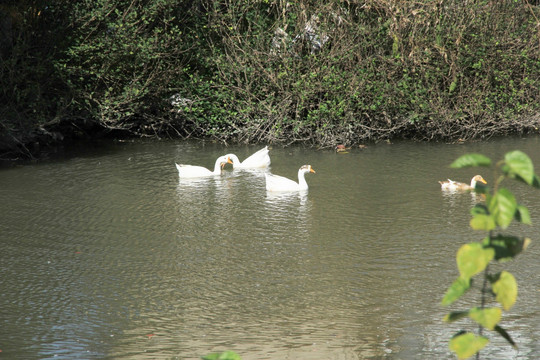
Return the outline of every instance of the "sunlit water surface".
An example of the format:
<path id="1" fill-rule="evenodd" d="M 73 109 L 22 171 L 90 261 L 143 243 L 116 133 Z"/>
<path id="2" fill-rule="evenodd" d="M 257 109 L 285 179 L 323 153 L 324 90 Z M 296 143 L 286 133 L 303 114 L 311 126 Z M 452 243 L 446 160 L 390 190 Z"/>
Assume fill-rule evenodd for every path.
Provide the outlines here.
<path id="1" fill-rule="evenodd" d="M 466 319 L 452 325 L 441 322 L 447 311 L 469 308 L 480 302 L 472 295 L 448 309 L 440 307 L 440 300 L 458 273 L 454 254 L 463 243 L 482 239 L 483 235 L 469 229 L 469 210 L 476 201 L 470 194 L 442 195 L 438 181 L 450 178 L 466 182 L 479 171 L 490 183 L 495 179 L 491 169 L 449 169 L 448 164 L 466 152 L 480 152 L 498 161 L 507 150 L 525 150 L 540 171 L 540 139 L 514 139 L 459 145 L 404 143 L 371 145 L 364 149 L 351 149 L 347 154 L 296 147 L 271 149 L 272 173 L 294 178 L 300 165 L 312 164 L 317 174 L 308 174 L 309 193 L 272 196 L 266 193 L 263 171 L 233 171 L 229 164 L 221 177 L 179 182 L 175 162 L 213 167 L 216 157 L 234 151 L 242 160 L 262 146 L 224 146 L 217 144 L 175 141 L 110 143 L 71 152 L 69 156 L 51 156 L 50 160 L 0 170 L 0 359 L 196 359 L 215 351 L 234 350 L 245 359 L 453 359 L 447 342 L 459 329 L 476 330 Z M 482 354 L 489 359 L 538 359 L 540 355 L 540 231 L 540 192 L 515 183 L 507 184 L 521 203 L 529 208 L 534 226 L 513 226 L 507 231 L 534 239 L 527 252 L 503 267 L 514 273 L 519 285 L 518 301 L 501 323 L 519 345 L 516 351 L 503 340 L 489 333 L 492 342 Z"/>

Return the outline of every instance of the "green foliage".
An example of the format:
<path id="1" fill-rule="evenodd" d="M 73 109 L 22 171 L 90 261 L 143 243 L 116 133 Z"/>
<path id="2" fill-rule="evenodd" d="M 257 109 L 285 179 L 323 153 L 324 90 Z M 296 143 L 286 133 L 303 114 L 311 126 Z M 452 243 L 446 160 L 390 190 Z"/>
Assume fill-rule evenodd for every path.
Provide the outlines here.
<path id="1" fill-rule="evenodd" d="M 456 168 L 472 167 L 483 166 L 491 166 L 491 159 L 483 155 L 479 154 L 472 153 L 468 154 L 462 156 L 452 163 L 449 167 Z"/>
<path id="2" fill-rule="evenodd" d="M 445 306 L 451 304 L 455 301 L 459 299 L 470 287 L 471 280 L 470 278 L 458 277 L 448 289 L 441 303 Z"/>
<path id="3" fill-rule="evenodd" d="M 202 357 L 203 360 L 241 360 L 241 358 L 239 355 L 232 351 L 223 351 L 225 352 L 217 353 L 213 353 Z"/>
<path id="4" fill-rule="evenodd" d="M 479 243 L 464 244 L 458 251 L 457 256 L 457 265 L 460 273 L 460 277 L 464 279 L 470 279 L 475 275 L 485 270 L 487 266 L 494 256 L 494 250 L 490 248 L 485 248 Z"/>
<path id="5" fill-rule="evenodd" d="M 495 255 L 494 259 L 497 261 L 502 262 L 512 259 L 527 248 L 531 241 L 531 239 L 527 238 L 523 238 L 499 234 L 498 235 L 485 238 L 482 242 L 484 246 L 488 246 L 495 250 Z"/>
<path id="6" fill-rule="evenodd" d="M 453 337 L 450 342 L 449 347 L 453 351 L 458 355 L 458 359 L 466 359 L 475 354 L 485 347 L 489 343 L 489 339 L 485 337 L 481 336 L 477 336 L 471 333 L 467 332 L 465 333 L 459 334 Z"/>
<path id="7" fill-rule="evenodd" d="M 283 142 L 306 142 L 329 147 L 337 142 L 350 143 L 394 137 L 411 137 L 419 139 L 463 139 L 492 136 L 499 131 L 537 131 L 523 120 L 540 108 L 538 78 L 532 74 L 540 72 L 540 62 L 529 49 L 537 43 L 535 14 L 524 3 L 507 0 L 495 3 L 429 2 L 368 1 L 364 4 L 336 2 L 249 2 L 235 0 L 228 2 L 203 2 L 205 25 L 204 46 L 212 55 L 205 59 L 204 67 L 191 67 L 195 81 L 183 88 L 183 93 L 195 101 L 181 113 L 198 132 L 225 140 Z"/>
<path id="8" fill-rule="evenodd" d="M 503 306 L 504 310 L 508 311 L 514 304 L 517 299 L 517 283 L 514 277 L 510 272 L 503 271 L 497 275 L 496 280 L 492 281 L 492 290 L 496 296 L 496 300 Z"/>
<path id="9" fill-rule="evenodd" d="M 504 159 L 496 163 L 496 169 L 500 174 L 492 190 L 482 189 L 481 192 L 486 195 L 485 204 L 477 204 L 471 211 L 472 218 L 470 224 L 474 230 L 486 231 L 488 235 L 480 242 L 465 244 L 458 250 L 456 258 L 460 276 L 448 289 L 441 302 L 442 306 L 447 306 L 459 300 L 470 288 L 471 283 L 476 275 L 483 273 L 484 279 L 481 294 L 481 306 L 464 311 L 454 311 L 444 317 L 444 322 L 453 322 L 468 317 L 480 325 L 480 336 L 483 328 L 494 331 L 515 347 L 515 344 L 511 337 L 499 324 L 502 318 L 502 310 L 508 311 L 517 301 L 518 287 L 515 277 L 507 271 L 491 274 L 488 267 L 492 261 L 503 262 L 513 259 L 520 253 L 525 250 L 532 240 L 501 233 L 495 234 L 496 230 L 506 230 L 513 220 L 525 224 L 531 224 L 528 210 L 523 206 L 518 204 L 514 196 L 508 189 L 499 186 L 504 179 L 515 179 L 537 188 L 537 179 L 532 162 L 528 156 L 519 150 L 505 153 Z M 450 342 L 450 349 L 456 353 L 461 360 L 478 353 L 488 342 L 487 338 L 469 333 L 459 332 Z M 491 162 L 490 158 L 477 154 L 467 154 L 457 159 L 451 166 L 457 168 L 472 166 L 489 166 Z M 485 305 L 491 299 L 503 307 L 486 307 Z M 489 295 L 493 295 L 489 300 L 485 297 Z"/>
<path id="10" fill-rule="evenodd" d="M 78 100 L 76 109 L 99 122 L 102 126 L 114 129 L 123 129 L 140 133 L 153 132 L 146 130 L 153 125 L 152 116 L 158 114 L 159 108 L 170 91 L 170 79 L 181 74 L 183 66 L 185 48 L 192 45 L 185 44 L 185 38 L 180 24 L 184 15 L 180 13 L 186 7 L 181 0 L 155 0 L 151 1 L 135 0 L 114 1 L 96 0 L 70 3 L 70 19 L 74 27 L 69 36 L 69 44 L 64 57 L 56 63 L 57 68 Z"/>
<path id="11" fill-rule="evenodd" d="M 480 325 L 490 330 L 494 329 L 501 319 L 502 315 L 502 312 L 500 308 L 474 308 L 469 311 L 469 317 L 475 321 Z"/>
<path id="12" fill-rule="evenodd" d="M 64 44 L 63 33 L 55 31 L 65 25 L 61 14 L 57 13 L 54 7 L 48 7 L 50 1 L 40 0 L 22 0 L 18 1 L 4 1 L 0 5 L 0 151 L 9 148 L 17 148 L 26 156 L 31 156 L 31 152 L 26 146 L 32 138 L 47 134 L 45 127 L 50 124 L 55 124 L 65 112 L 69 102 L 65 87 L 53 66 L 54 60 L 60 56 L 60 50 Z"/>
<path id="13" fill-rule="evenodd" d="M 528 156 L 522 152 L 518 151 L 514 151 L 506 154 L 503 165 L 501 167 L 503 174 L 508 177 L 522 181 L 529 185 L 533 186 L 538 187 L 538 178 L 534 172 L 533 166 L 532 162 Z"/>
<path id="14" fill-rule="evenodd" d="M 115 1 L 101 0 L 67 1 L 23 0 L 0 5 L 0 22 L 11 22 L 11 36 L 0 40 L 0 114 L 0 145 L 7 138 L 24 143 L 23 134 L 44 133 L 67 126 L 74 132 L 95 125 L 110 131 L 120 130 L 147 136 L 206 136 L 225 141 L 255 142 L 310 143 L 322 147 L 401 137 L 425 140 L 464 140 L 518 132 L 537 132 L 540 124 L 535 116 L 540 110 L 540 62 L 536 48 L 539 41 L 537 27 L 540 9 L 523 1 L 505 0 L 493 2 L 371 0 L 363 2 L 294 1 L 126 0 Z M 519 167 L 507 169 L 509 176 L 540 187 L 540 179 L 520 172 Z"/>

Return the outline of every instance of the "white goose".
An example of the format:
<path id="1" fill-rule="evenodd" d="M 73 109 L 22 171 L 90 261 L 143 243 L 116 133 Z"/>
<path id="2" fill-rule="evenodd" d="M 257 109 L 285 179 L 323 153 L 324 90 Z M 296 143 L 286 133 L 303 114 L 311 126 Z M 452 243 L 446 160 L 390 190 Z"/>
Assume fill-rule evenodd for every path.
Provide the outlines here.
<path id="1" fill-rule="evenodd" d="M 194 178 L 203 177 L 216 176 L 221 174 L 221 170 L 225 165 L 227 163 L 232 163 L 230 159 L 227 155 L 225 155 L 218 158 L 215 163 L 214 169 L 215 170 L 211 171 L 205 167 L 199 166 L 180 164 L 176 164 L 179 174 L 179 178 Z"/>
<path id="2" fill-rule="evenodd" d="M 259 150 L 244 160 L 244 161 L 240 162 L 239 158 L 234 154 L 227 154 L 230 158 L 232 160 L 233 168 L 237 169 L 258 168 L 265 168 L 269 166 L 271 162 L 269 155 L 269 151 L 268 146 L 263 147 L 265 148 Z"/>
<path id="3" fill-rule="evenodd" d="M 484 183 L 482 184 L 487 184 L 486 179 L 485 181 L 481 175 L 475 175 L 471 180 L 471 181 L 470 185 L 466 184 L 467 183 L 457 182 L 449 179 L 446 181 L 439 181 L 442 190 L 447 190 L 452 191 L 461 190 L 465 191 L 466 190 L 472 190 L 476 187 L 476 183 L 479 182 Z"/>
<path id="4" fill-rule="evenodd" d="M 303 191 L 308 189 L 307 183 L 305 179 L 305 173 L 315 173 L 315 170 L 309 165 L 303 165 L 298 172 L 298 183 L 285 177 L 266 173 L 265 175 L 266 181 L 266 190 L 274 192 L 297 191 Z"/>

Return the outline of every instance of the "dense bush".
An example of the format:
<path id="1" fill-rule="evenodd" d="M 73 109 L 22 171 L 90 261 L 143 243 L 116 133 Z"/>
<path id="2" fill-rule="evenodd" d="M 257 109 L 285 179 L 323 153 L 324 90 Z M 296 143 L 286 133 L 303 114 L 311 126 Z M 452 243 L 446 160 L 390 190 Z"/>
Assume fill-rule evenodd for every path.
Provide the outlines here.
<path id="1" fill-rule="evenodd" d="M 433 1 L 417 2 L 381 1 L 324 3 L 319 1 L 258 3 L 235 1 L 223 5 L 212 1 L 206 8 L 213 52 L 211 59 L 214 71 L 211 83 L 198 78 L 190 94 L 197 101 L 185 109 L 192 122 L 203 122 L 202 129 L 235 136 L 242 141 L 305 141 L 324 146 L 339 142 L 350 143 L 394 137 L 455 140 L 459 138 L 480 138 L 502 133 L 532 129 L 537 122 L 539 92 L 540 56 L 537 26 L 538 9 L 525 2 L 506 1 L 494 2 Z"/>
<path id="2" fill-rule="evenodd" d="M 401 137 L 428 140 L 457 140 L 536 130 L 540 103 L 540 41 L 538 27 L 540 8 L 527 1 L 399 1 L 393 0 L 345 1 L 299 1 L 121 0 L 117 1 L 95 0 L 75 1 L 13 0 L 0 7 L 0 22 L 9 39 L 0 43 L 0 142 L 24 145 L 33 135 L 72 134 L 94 128 L 152 136 L 210 136 L 225 141 L 303 143 L 327 146 Z"/>
<path id="3" fill-rule="evenodd" d="M 61 21 L 53 12 L 46 10 L 45 1 L 35 0 L 10 0 L 0 5 L 0 149 L 15 148 L 27 156 L 32 155 L 27 146 L 30 140 L 41 135 L 48 135 L 47 126 L 60 118 L 68 106 L 69 98 L 65 96 L 65 87 L 54 68 L 54 62 L 61 54 L 59 50 L 63 42 L 62 34 L 52 31 L 60 26 Z"/>
<path id="4" fill-rule="evenodd" d="M 105 0 L 80 1 L 69 5 L 71 22 L 70 44 L 64 57 L 55 63 L 77 101 L 74 107 L 78 112 L 99 122 L 99 124 L 109 129 L 127 130 L 139 134 L 159 134 L 164 131 L 162 117 L 164 97 L 168 93 L 171 80 L 182 75 L 185 54 L 191 44 L 186 44 L 186 38 L 180 25 L 187 20 L 182 13 L 188 2 L 176 0 L 156 0 L 152 1 L 134 0 L 111 1 Z"/>

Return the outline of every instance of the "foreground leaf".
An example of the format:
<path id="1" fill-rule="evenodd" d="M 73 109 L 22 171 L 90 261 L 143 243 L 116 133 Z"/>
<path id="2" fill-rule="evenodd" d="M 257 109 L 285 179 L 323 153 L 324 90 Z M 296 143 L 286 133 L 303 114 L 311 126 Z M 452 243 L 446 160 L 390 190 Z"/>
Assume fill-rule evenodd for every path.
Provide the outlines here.
<path id="1" fill-rule="evenodd" d="M 499 276 L 497 281 L 492 284 L 492 289 L 496 296 L 496 300 L 502 305 L 505 310 L 509 310 L 515 303 L 517 299 L 518 289 L 517 283 L 514 276 L 510 273 L 506 271 L 502 271 Z"/>
<path id="2" fill-rule="evenodd" d="M 463 318 L 468 317 L 469 313 L 469 311 L 459 311 L 457 312 L 452 312 L 446 315 L 445 316 L 443 319 L 444 322 L 448 322 L 449 323 L 454 322 Z"/>
<path id="3" fill-rule="evenodd" d="M 202 357 L 203 360 L 241 360 L 241 358 L 239 355 L 232 351 L 225 351 L 221 353 L 213 353 Z"/>
<path id="4" fill-rule="evenodd" d="M 493 217 L 496 221 L 497 225 L 504 229 L 506 229 L 513 219 L 516 213 L 517 207 L 518 206 L 514 196 L 510 191 L 504 188 L 500 188 L 492 197 L 487 200 L 487 204 L 489 212 Z"/>
<path id="5" fill-rule="evenodd" d="M 490 238 L 485 238 L 482 243 L 486 248 L 490 248 L 494 249 L 495 253 L 494 260 L 502 262 L 515 258 L 519 254 L 527 248 L 531 241 L 529 238 L 522 238 L 511 236 L 498 235 L 498 236 Z"/>
<path id="6" fill-rule="evenodd" d="M 532 223 L 531 221 L 529 212 L 527 208 L 521 205 L 518 205 L 516 211 L 515 216 L 516 220 L 522 223 L 527 225 L 531 225 Z"/>
<path id="7" fill-rule="evenodd" d="M 496 224 L 495 220 L 492 216 L 484 214 L 474 214 L 471 220 L 470 221 L 470 226 L 473 230 L 488 231 L 495 229 L 497 225 Z"/>
<path id="8" fill-rule="evenodd" d="M 517 346 L 508 333 L 504 329 L 497 325 L 494 329 L 497 333 L 498 333 L 505 339 L 516 349 L 517 349 Z"/>
<path id="9" fill-rule="evenodd" d="M 488 215 L 489 213 L 489 212 L 486 205 L 482 204 L 477 204 L 473 207 L 472 207 L 470 211 L 471 215 Z"/>
<path id="10" fill-rule="evenodd" d="M 512 178 L 523 181 L 529 185 L 533 185 L 535 177 L 534 169 L 533 164 L 530 158 L 524 153 L 520 151 L 512 151 L 505 154 L 505 165 L 502 169 L 505 174 L 506 175 Z"/>
<path id="11" fill-rule="evenodd" d="M 499 308 L 474 308 L 469 311 L 469 317 L 474 320 L 480 325 L 490 330 L 493 330 L 500 320 L 502 316 L 502 310 Z"/>
<path id="12" fill-rule="evenodd" d="M 457 354 L 459 359 L 465 359 L 474 355 L 488 344 L 489 340 L 486 338 L 481 336 L 477 336 L 471 333 L 467 332 L 454 336 L 450 341 L 449 346 L 450 350 Z"/>
<path id="13" fill-rule="evenodd" d="M 484 248 L 482 244 L 478 243 L 470 243 L 462 246 L 457 253 L 457 265 L 462 278 L 469 279 L 476 274 L 484 270 L 495 255 L 494 249 L 490 248 Z"/>
<path id="14" fill-rule="evenodd" d="M 478 194 L 489 194 L 490 190 L 490 187 L 487 185 L 480 182 L 477 182 L 474 188 L 474 192 L 475 192 Z"/>
<path id="15" fill-rule="evenodd" d="M 469 289 L 470 285 L 470 279 L 467 279 L 460 277 L 453 282 L 453 283 L 448 289 L 445 295 L 442 300 L 441 304 L 444 306 L 450 305 L 458 299 Z"/>
<path id="16" fill-rule="evenodd" d="M 479 166 L 491 166 L 491 159 L 481 154 L 473 153 L 469 153 L 471 154 L 466 154 L 460 157 L 453 162 L 449 167 L 455 168 L 459 168 Z"/>
<path id="17" fill-rule="evenodd" d="M 540 179 L 535 173 L 532 184 L 533 187 L 538 189 L 539 187 L 540 189 Z"/>

